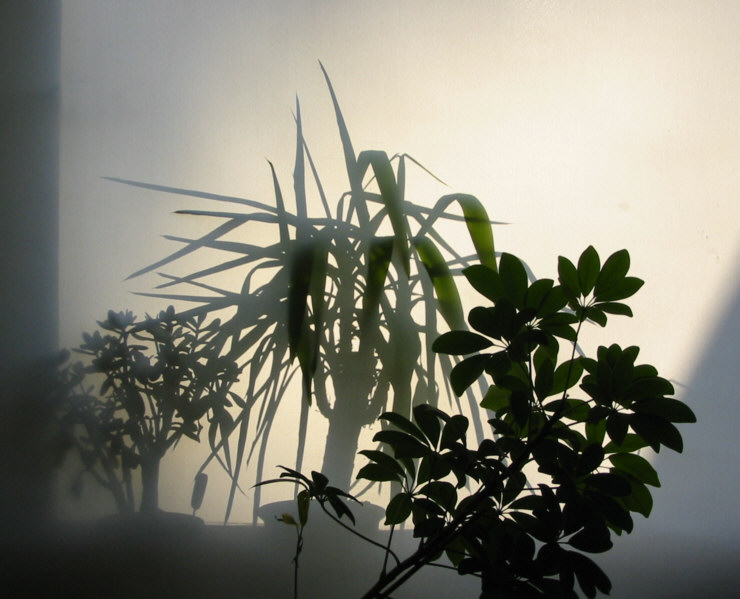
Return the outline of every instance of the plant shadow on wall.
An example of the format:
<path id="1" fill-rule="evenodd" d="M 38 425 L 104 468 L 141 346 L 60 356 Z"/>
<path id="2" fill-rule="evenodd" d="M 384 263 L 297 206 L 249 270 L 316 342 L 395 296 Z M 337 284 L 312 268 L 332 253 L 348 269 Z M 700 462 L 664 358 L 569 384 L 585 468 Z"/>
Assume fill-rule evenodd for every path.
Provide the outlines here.
<path id="1" fill-rule="evenodd" d="M 610 592 L 611 581 L 587 554 L 610 550 L 612 533 L 632 532 L 634 513 L 649 516 L 653 503 L 648 486 L 659 486 L 658 474 L 641 452 L 644 448 L 682 450 L 682 438 L 674 424 L 695 421 L 693 411 L 673 397 L 673 386 L 650 365 L 637 363 L 639 348 L 608 345 L 587 356 L 578 345 L 584 323 L 606 326 L 610 315 L 632 316 L 626 301 L 644 282 L 628 274 L 631 259 L 624 249 L 603 261 L 591 246 L 575 261 L 558 258 L 558 280 L 533 278 L 520 259 L 506 252 L 496 259 L 489 217 L 476 197 L 461 194 L 445 196 L 430 210 L 404 199 L 407 157 L 368 151 L 355 154 L 329 78 L 324 71 L 338 123 L 350 188 L 331 211 L 304 138 L 299 107 L 294 175 L 295 213 L 287 211 L 274 168 L 275 207 L 253 201 L 128 181 L 129 185 L 244 206 L 247 212 L 188 210 L 182 212 L 226 221 L 198 240 L 183 240 L 183 249 L 131 276 L 152 271 L 201 249 L 235 252 L 236 258 L 184 276 L 165 275 L 165 286 L 192 285 L 208 295 L 188 295 L 165 291 L 149 295 L 198 304 L 195 308 L 136 323 L 130 315 L 112 313 L 101 326 L 111 334 L 86 336 L 84 347 L 112 400 L 102 403 L 83 389 L 76 402 L 98 417 L 78 446 L 88 473 L 115 493 L 121 510 L 131 510 L 130 469 L 140 466 L 145 480 L 141 508 L 156 511 L 156 494 L 145 488 L 162 454 L 184 436 L 196 438 L 207 421 L 210 455 L 197 471 L 193 507 L 200 505 L 207 467 L 216 461 L 232 478 L 224 516 L 229 519 L 242 470 L 257 452 L 257 489 L 283 481 L 294 485 L 296 505 L 278 518 L 296 531 L 293 592 L 299 594 L 299 565 L 311 503 L 317 503 L 330 519 L 379 550 L 378 575 L 361 597 L 369 599 L 387 598 L 425 566 L 437 566 L 480 578 L 481 598 L 578 597 L 577 587 L 588 597 Z M 279 479 L 263 480 L 264 456 L 275 415 L 295 374 L 301 374 L 302 395 L 296 468 L 284 468 Z M 351 484 L 361 427 L 381 420 L 357 478 L 390 487 L 384 530 L 368 536 L 356 529 Z M 330 421 L 322 472 L 301 473 L 311 403 Z M 464 222 L 477 255 L 460 256 L 435 229 L 442 218 Z M 278 229 L 275 244 L 262 246 L 232 240 L 227 235 L 248 222 L 269 223 Z M 460 274 L 489 302 L 464 316 L 455 279 Z M 247 269 L 240 291 L 232 292 L 208 283 L 208 277 Z M 319 217 L 308 215 L 306 172 L 310 171 L 325 213 Z M 402 524 L 418 544 L 406 555 L 401 555 L 393 535 Z M 247 387 L 243 396 L 231 392 L 231 385 L 241 372 Z M 143 356 L 141 343 L 156 348 L 154 361 Z M 440 336 L 438 314 L 451 330 Z M 460 205 L 462 217 L 447 212 L 452 203 Z M 474 444 L 468 439 L 471 418 L 477 433 Z M 439 406 L 443 388 L 449 396 L 449 407 Z M 76 384 L 79 366 L 66 372 Z M 110 405 L 126 415 L 119 419 Z"/>
<path id="2" fill-rule="evenodd" d="M 465 325 L 454 277 L 473 261 L 496 266 L 491 223 L 480 201 L 467 194 L 443 196 L 431 210 L 405 200 L 406 165 L 421 166 L 405 154 L 389 159 L 385 152 L 365 151 L 356 156 L 330 80 L 324 71 L 335 110 L 350 188 L 331 208 L 303 135 L 299 104 L 296 108 L 297 143 L 293 180 L 295 214 L 288 210 L 273 166 L 275 206 L 254 201 L 122 180 L 139 187 L 242 206 L 245 212 L 185 210 L 179 212 L 225 221 L 201 239 L 169 238 L 185 244 L 179 251 L 135 273 L 133 277 L 158 269 L 198 250 L 219 250 L 235 254 L 236 258 L 179 278 L 163 274 L 167 280 L 160 288 L 189 284 L 211 295 L 153 294 L 174 301 L 197 302 L 198 306 L 185 312 L 183 316 L 232 313 L 223 317 L 211 342 L 215 349 L 242 367 L 248 387 L 236 414 L 222 413 L 209 437 L 212 452 L 203 469 L 216 459 L 226 468 L 232 481 L 224 519 L 230 516 L 241 471 L 251 456 L 257 451 L 257 480 L 262 479 L 265 452 L 276 412 L 285 400 L 299 402 L 288 383 L 299 370 L 303 384 L 296 468 L 301 468 L 312 402 L 329 422 L 322 470 L 344 488 L 350 485 L 361 430 L 387 409 L 410 418 L 412 406 L 420 403 L 437 404 L 440 386 L 455 403 L 445 379 L 436 381 L 437 362 L 448 373 L 452 365 L 448 356 L 435 356 L 430 347 L 439 330 L 439 315 L 454 329 Z M 442 219 L 464 223 L 477 256 L 460 256 L 435 228 Z M 225 238 L 242 225 L 257 222 L 275 226 L 276 242 L 262 246 Z M 234 292 L 208 285 L 207 278 L 247 268 L 240 291 Z M 319 216 L 309 214 L 306 179 L 313 180 L 324 213 Z M 468 398 L 474 415 L 479 412 L 472 393 Z M 447 211 L 453 203 L 460 207 L 462 216 Z M 260 497 L 257 489 L 255 515 Z"/>
<path id="3" fill-rule="evenodd" d="M 217 423 L 233 402 L 241 399 L 230 390 L 240 371 L 235 363 L 213 351 L 210 341 L 217 333 L 218 323 L 205 324 L 202 317 L 178 317 L 170 306 L 155 318 L 147 317 L 139 323 L 131 312 L 109 312 L 107 319 L 98 323 L 101 331 L 83 335 L 84 343 L 75 351 L 88 357 L 67 366 L 61 372 L 61 387 L 66 390 L 58 406 L 61 429 L 66 432 L 82 466 L 72 485 L 73 490 L 79 494 L 86 478 L 91 478 L 110 493 L 120 515 L 131 515 L 137 511 L 150 514 L 159 513 L 159 483 L 160 465 L 166 454 L 184 438 L 199 441 L 204 419 Z M 192 506 L 197 509 L 206 480 L 204 474 L 198 478 Z M 134 488 L 141 486 L 141 496 L 137 503 Z M 139 473 L 139 484 L 135 484 L 135 472 Z"/>

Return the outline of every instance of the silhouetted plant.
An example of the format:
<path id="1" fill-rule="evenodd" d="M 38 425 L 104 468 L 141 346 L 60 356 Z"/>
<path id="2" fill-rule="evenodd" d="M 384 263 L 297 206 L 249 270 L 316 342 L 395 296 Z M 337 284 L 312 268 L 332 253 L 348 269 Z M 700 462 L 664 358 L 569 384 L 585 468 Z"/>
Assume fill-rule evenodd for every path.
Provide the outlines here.
<path id="1" fill-rule="evenodd" d="M 379 417 L 391 426 L 374 435 L 381 448 L 359 452 L 370 460 L 357 477 L 397 485 L 386 509 L 385 524 L 394 527 L 410 520 L 419 548 L 387 569 L 389 546 L 379 580 L 361 597 L 368 599 L 386 598 L 421 568 L 444 557 L 461 573 L 481 577 L 482 599 L 517 599 L 525 597 L 577 598 L 576 583 L 588 598 L 611 590 L 609 577 L 585 554 L 605 552 L 612 547 L 611 534 L 633 531 L 633 512 L 648 517 L 653 506 L 649 486 L 660 486 L 656 470 L 640 452 L 643 448 L 682 450 L 682 438 L 674 423 L 695 422 L 694 414 L 685 404 L 671 397 L 675 389 L 653 366 L 636 363 L 639 347 L 600 346 L 593 357 L 578 354 L 577 347 L 582 326 L 588 320 L 605 327 L 609 315 L 633 315 L 624 301 L 640 288 L 644 281 L 627 275 L 630 262 L 626 249 L 615 253 L 602 266 L 595 248 L 589 247 L 575 264 L 562 256 L 558 261 L 559 284 L 547 278 L 529 282 L 523 263 L 513 255 L 503 253 L 497 268 L 477 264 L 463 271 L 468 280 L 492 304 L 471 309 L 467 320 L 474 331 L 455 330 L 440 336 L 433 345 L 436 352 L 466 356 L 449 374 L 457 395 L 484 375 L 490 383 L 480 405 L 489 411 L 490 435 L 474 449 L 467 444 L 468 418 L 448 414 L 426 403 L 414 406 L 412 419 L 390 411 Z M 299 513 L 307 513 L 307 499 L 323 500 L 306 483 L 299 499 Z M 286 470 L 281 479 L 300 483 L 309 481 L 299 473 Z M 334 507 L 338 517 L 349 510 L 342 504 Z M 314 472 L 312 478 L 328 488 L 328 482 Z"/>
<path id="2" fill-rule="evenodd" d="M 83 470 L 112 493 L 120 513 L 135 512 L 132 472 L 140 468 L 142 490 L 139 510 L 152 513 L 158 509 L 158 484 L 160 463 L 165 454 L 185 436 L 198 442 L 204 419 L 208 417 L 210 437 L 215 437 L 217 428 L 228 426 L 231 420 L 227 409 L 233 401 L 239 404 L 242 399 L 230 390 L 240 371 L 234 362 L 213 352 L 211 342 L 219 327 L 218 320 L 205 325 L 203 317 L 179 318 L 171 307 L 154 318 L 148 317 L 138 324 L 131 312 L 109 312 L 106 320 L 98 323 L 102 331 L 83 335 L 84 342 L 76 351 L 89 356 L 87 363 L 78 362 L 66 368 L 63 374 L 69 388 L 72 383 L 77 390 L 67 396 L 63 406 L 63 420 L 69 428 L 83 466 Z M 75 484 L 80 486 L 82 472 Z M 99 389 L 94 388 L 102 377 Z"/>
<path id="3" fill-rule="evenodd" d="M 300 106 L 296 106 L 297 144 L 294 171 L 295 214 L 286 209 L 278 179 L 271 164 L 276 206 L 248 200 L 126 181 L 140 187 L 242 205 L 246 212 L 184 210 L 179 212 L 226 220 L 197 241 L 170 237 L 186 247 L 131 276 L 137 276 L 205 248 L 235 253 L 234 259 L 183 277 L 168 276 L 162 288 L 177 284 L 195 285 L 215 296 L 159 295 L 172 300 L 194 301 L 201 305 L 185 315 L 236 309 L 225 319 L 213 343 L 217 350 L 244 366 L 249 386 L 233 427 L 220 428 L 211 456 L 222 454 L 232 482 L 225 515 L 228 520 L 241 470 L 253 451 L 261 445 L 257 479 L 261 478 L 264 449 L 276 410 L 285 396 L 298 361 L 304 389 L 296 464 L 300 469 L 307 427 L 308 407 L 312 400 L 329 422 L 323 469 L 343 486 L 350 484 L 360 431 L 387 409 L 410 416 L 413 402 L 436 403 L 440 393 L 435 376 L 437 361 L 429 345 L 438 332 L 438 313 L 453 327 L 466 326 L 454 277 L 472 258 L 460 256 L 435 228 L 442 219 L 464 222 L 477 254 L 476 261 L 496 266 L 490 219 L 481 203 L 471 195 L 445 195 L 432 210 L 405 200 L 406 165 L 415 160 L 403 154 L 390 159 L 384 152 L 365 151 L 356 156 L 331 83 L 324 72 L 333 103 L 350 187 L 331 209 L 302 133 Z M 272 245 L 257 245 L 223 239 L 240 225 L 253 222 L 275 225 L 276 239 Z M 247 268 L 240 292 L 222 290 L 204 283 L 204 278 Z M 325 213 L 319 217 L 308 214 L 306 170 L 310 171 Z M 463 216 L 448 213 L 452 203 L 459 205 Z M 444 356 L 441 360 L 449 371 L 452 362 Z"/>

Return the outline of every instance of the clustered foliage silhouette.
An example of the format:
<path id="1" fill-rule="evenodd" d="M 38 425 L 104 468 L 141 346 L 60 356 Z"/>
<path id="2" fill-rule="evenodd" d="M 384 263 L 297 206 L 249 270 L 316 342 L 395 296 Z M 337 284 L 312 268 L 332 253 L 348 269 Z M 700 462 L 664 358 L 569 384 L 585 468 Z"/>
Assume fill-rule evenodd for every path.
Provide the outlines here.
<path id="1" fill-rule="evenodd" d="M 653 366 L 637 363 L 639 348 L 604 345 L 588 356 L 578 345 L 584 323 L 605 326 L 612 315 L 633 316 L 626 302 L 644 283 L 629 274 L 630 257 L 623 249 L 603 261 L 591 246 L 575 262 L 559 257 L 557 280 L 532 278 L 519 258 L 505 252 L 496 258 L 489 216 L 477 198 L 462 194 L 444 196 L 431 210 L 405 200 L 405 168 L 414 159 L 369 150 L 355 155 L 332 85 L 324 71 L 336 114 L 350 187 L 331 211 L 303 135 L 299 106 L 294 174 L 295 214 L 288 211 L 272 164 L 276 205 L 128 181 L 129 185 L 240 205 L 246 212 L 181 211 L 225 221 L 200 239 L 182 240 L 182 249 L 131 276 L 147 273 L 204 248 L 235 253 L 235 258 L 185 276 L 165 275 L 164 287 L 190 284 L 209 295 L 151 294 L 173 300 L 197 302 L 196 308 L 135 324 L 132 316 L 112 313 L 101 326 L 113 334 L 86 336 L 81 350 L 94 358 L 87 371 L 104 374 L 101 400 L 88 390 L 74 398 L 73 418 L 86 432 L 76 440 L 88 472 L 114 492 L 120 505 L 132 506 L 130 469 L 155 463 L 183 436 L 198 438 L 203 418 L 209 421 L 210 456 L 197 472 L 195 508 L 204 492 L 205 470 L 215 459 L 233 480 L 225 509 L 228 520 L 243 466 L 259 446 L 256 492 L 265 484 L 288 482 L 296 487 L 297 515 L 283 513 L 279 520 L 295 528 L 294 591 L 298 596 L 298 565 L 312 501 L 341 526 L 381 549 L 385 558 L 378 579 L 362 598 L 384 599 L 426 565 L 444 565 L 481 578 L 482 598 L 577 597 L 577 588 L 589 598 L 611 589 L 609 578 L 589 556 L 612 547 L 611 535 L 633 531 L 633 514 L 649 515 L 653 504 L 649 486 L 659 486 L 658 474 L 641 452 L 645 449 L 683 451 L 677 424 L 695 421 L 692 410 L 673 397 L 673 387 Z M 384 521 L 391 530 L 386 545 L 355 530 L 349 489 L 360 428 L 379 418 L 381 425 L 356 477 L 391 488 Z M 284 467 L 280 478 L 262 481 L 262 457 L 274 417 L 295 373 L 300 373 L 303 391 L 299 449 L 295 468 Z M 310 402 L 330 421 L 323 472 L 300 473 Z M 225 238 L 247 222 L 276 225 L 278 242 L 264 247 Z M 442 219 L 464 222 L 476 255 L 460 256 L 435 228 Z M 461 274 L 488 303 L 472 309 L 465 320 L 455 279 Z M 399 556 L 392 547 L 393 530 L 403 523 L 420 542 L 411 555 Z M 206 283 L 207 278 L 247 267 L 240 292 L 231 292 Z M 325 211 L 319 218 L 308 214 L 306 192 L 307 166 Z M 459 412 L 461 395 L 473 402 L 471 416 L 480 434 L 471 442 L 470 419 Z M 242 397 L 229 390 L 241 371 L 247 391 Z M 439 406 L 439 396 L 448 388 L 453 414 Z M 461 208 L 462 218 L 447 211 L 454 202 Z M 141 506 L 157 507 L 146 491 Z M 440 335 L 438 315 L 451 330 Z M 154 348 L 153 363 L 140 344 Z M 226 316 L 205 324 L 208 315 Z M 446 376 L 437 381 L 438 364 Z"/>
<path id="2" fill-rule="evenodd" d="M 210 340 L 219 328 L 217 320 L 205 325 L 202 317 L 178 317 L 171 306 L 154 318 L 148 317 L 139 324 L 131 311 L 121 312 L 109 311 L 107 319 L 98 323 L 101 331 L 83 335 L 84 343 L 75 351 L 88 357 L 64 368 L 63 374 L 68 390 L 62 404 L 62 422 L 81 460 L 83 468 L 75 483 L 76 490 L 80 491 L 84 475 L 88 475 L 111 492 L 120 513 L 130 513 L 136 510 L 132 472 L 139 469 L 142 488 L 139 509 L 144 512 L 155 512 L 158 508 L 158 479 L 161 460 L 184 436 L 198 442 L 204 418 L 210 420 L 209 435 L 214 436 L 219 423 L 230 419 L 227 408 L 243 403 L 238 395 L 229 390 L 239 375 L 237 364 L 213 352 Z M 96 390 L 87 374 L 100 385 Z"/>
<path id="3" fill-rule="evenodd" d="M 395 526 L 410 520 L 420 548 L 388 570 L 384 568 L 378 581 L 363 598 L 387 597 L 416 571 L 444 555 L 461 573 L 481 576 L 483 598 L 576 597 L 575 582 L 587 597 L 612 589 L 607 575 L 585 553 L 600 553 L 612 548 L 611 533 L 632 532 L 634 512 L 648 517 L 653 504 L 648 486 L 659 486 L 657 472 L 639 452 L 643 448 L 682 450 L 682 440 L 675 424 L 696 420 L 688 406 L 671 397 L 674 387 L 650 365 L 636 363 L 638 347 L 600 346 L 594 358 L 576 354 L 581 326 L 590 319 L 605 327 L 609 314 L 632 315 L 624 302 L 643 285 L 640 279 L 627 276 L 630 255 L 624 250 L 611 255 L 602 266 L 595 248 L 589 247 L 575 264 L 561 256 L 558 283 L 544 278 L 529 283 L 524 265 L 514 255 L 502 254 L 498 269 L 476 264 L 463 271 L 470 284 L 492 303 L 470 310 L 468 321 L 473 330 L 448 331 L 433 343 L 436 352 L 467 356 L 453 368 L 450 381 L 459 395 L 482 375 L 491 383 L 480 404 L 490 412 L 490 435 L 475 449 L 467 446 L 468 418 L 449 414 L 424 403 L 414 407 L 412 420 L 391 411 L 380 416 L 392 426 L 374 435 L 381 448 L 359 452 L 369 459 L 357 476 L 376 482 L 393 482 L 398 489 L 386 507 L 385 525 Z M 306 524 L 306 496 L 316 498 L 324 507 L 328 487 L 315 472 L 312 481 L 288 469 L 281 477 L 305 486 L 299 499 L 300 526 Z M 336 509 L 336 497 L 329 502 L 340 518 L 348 508 Z"/>

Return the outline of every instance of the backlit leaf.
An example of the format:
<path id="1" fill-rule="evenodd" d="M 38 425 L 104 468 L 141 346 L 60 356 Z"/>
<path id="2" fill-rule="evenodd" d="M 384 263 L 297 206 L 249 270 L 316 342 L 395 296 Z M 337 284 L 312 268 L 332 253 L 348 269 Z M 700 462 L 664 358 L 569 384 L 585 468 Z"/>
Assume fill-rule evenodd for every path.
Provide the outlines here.
<path id="1" fill-rule="evenodd" d="M 412 507 L 412 501 L 411 497 L 408 493 L 402 492 L 395 495 L 388 504 L 386 511 L 385 525 L 390 525 L 399 524 L 405 521 L 411 513 Z"/>
<path id="2" fill-rule="evenodd" d="M 458 397 L 483 374 L 489 356 L 478 354 L 465 359 L 457 364 L 452 370 L 450 374 L 450 380 L 453 390 Z"/>
<path id="3" fill-rule="evenodd" d="M 500 279 L 505 296 L 509 299 L 516 308 L 524 308 L 524 301 L 528 286 L 528 279 L 526 271 L 523 265 L 519 259 L 511 254 L 502 253 L 499 263 L 499 269 Z"/>
<path id="4" fill-rule="evenodd" d="M 600 295 L 609 290 L 619 283 L 626 275 L 630 266 L 630 258 L 628 250 L 624 249 L 616 252 L 607 258 L 600 271 L 595 285 L 594 292 L 597 301 L 602 301 Z"/>
<path id="5" fill-rule="evenodd" d="M 657 472 L 647 460 L 639 455 L 626 453 L 618 453 L 608 457 L 612 464 L 619 470 L 627 473 L 634 477 L 642 483 L 657 487 L 661 487 Z"/>
<path id="6" fill-rule="evenodd" d="M 497 302 L 503 295 L 503 287 L 498 273 L 490 267 L 480 264 L 470 266 L 464 269 L 463 274 L 474 289 L 493 302 Z"/>
<path id="7" fill-rule="evenodd" d="M 581 294 L 578 272 L 576 268 L 570 260 L 562 256 L 558 257 L 558 271 L 560 284 L 575 298 L 579 297 Z"/>
<path id="8" fill-rule="evenodd" d="M 488 339 L 479 334 L 467 331 L 458 330 L 445 333 L 436 339 L 432 345 L 433 352 L 455 355 L 462 355 L 471 354 L 487 348 L 494 344 Z"/>
<path id="9" fill-rule="evenodd" d="M 583 295 L 587 296 L 593 289 L 600 271 L 600 262 L 598 254 L 593 246 L 589 246 L 580 256 L 578 262 L 577 271 L 580 290 Z"/>

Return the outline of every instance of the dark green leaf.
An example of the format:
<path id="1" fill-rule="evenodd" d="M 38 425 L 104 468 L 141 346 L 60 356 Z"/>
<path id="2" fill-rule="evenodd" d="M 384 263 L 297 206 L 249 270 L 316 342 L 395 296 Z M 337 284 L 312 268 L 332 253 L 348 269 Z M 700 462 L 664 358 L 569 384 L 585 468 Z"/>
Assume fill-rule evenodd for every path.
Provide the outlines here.
<path id="1" fill-rule="evenodd" d="M 360 450 L 358 453 L 389 470 L 393 471 L 402 476 L 404 475 L 403 469 L 394 458 L 381 451 L 375 450 Z"/>
<path id="2" fill-rule="evenodd" d="M 653 449 L 658 452 L 661 444 L 679 453 L 683 451 L 683 442 L 679 431 L 669 422 L 660 417 L 644 413 L 635 413 L 631 419 L 630 423 L 634 431 L 648 442 Z"/>
<path id="3" fill-rule="evenodd" d="M 322 493 L 328 485 L 328 478 L 321 473 L 316 471 L 312 471 L 311 476 L 313 480 L 315 492 L 317 494 Z"/>
<path id="4" fill-rule="evenodd" d="M 591 443 L 584 449 L 583 453 L 579 456 L 576 474 L 580 476 L 590 473 L 599 468 L 604 458 L 604 450 L 600 443 Z"/>
<path id="5" fill-rule="evenodd" d="M 449 461 L 437 454 L 431 454 L 421 459 L 418 470 L 417 484 L 421 484 L 433 480 L 439 480 L 444 478 L 452 472 L 452 467 Z"/>
<path id="6" fill-rule="evenodd" d="M 581 551 L 585 551 L 591 553 L 599 553 L 607 551 L 611 548 L 613 544 L 610 538 L 609 532 L 606 527 L 597 526 L 583 529 L 569 538 L 568 544 Z"/>
<path id="7" fill-rule="evenodd" d="M 617 443 L 613 441 L 607 444 L 604 449 L 606 453 L 631 453 L 647 447 L 649 444 L 638 435 L 634 434 L 627 434 L 621 443 Z"/>
<path id="8" fill-rule="evenodd" d="M 600 293 L 598 300 L 601 302 L 614 302 L 628 298 L 635 294 L 643 285 L 644 281 L 635 277 L 626 277 L 609 289 Z"/>
<path id="9" fill-rule="evenodd" d="M 373 438 L 374 441 L 382 442 L 387 444 L 392 448 L 397 459 L 404 458 L 417 458 L 425 456 L 430 452 L 429 448 L 421 443 L 414 437 L 408 434 L 398 431 L 387 430 L 385 431 L 379 431 Z"/>
<path id="10" fill-rule="evenodd" d="M 635 403 L 631 406 L 635 412 L 642 413 L 652 414 L 674 423 L 691 423 L 696 422 L 696 418 L 693 412 L 687 405 L 680 401 L 672 398 L 656 398 L 654 399 L 647 399 Z"/>
<path id="11" fill-rule="evenodd" d="M 593 289 L 600 271 L 600 260 L 597 252 L 593 246 L 589 246 L 581 255 L 578 262 L 577 272 L 580 290 L 583 295 L 587 296 Z"/>
<path id="12" fill-rule="evenodd" d="M 401 483 L 403 480 L 403 472 L 399 475 L 395 468 L 392 469 L 377 463 L 369 463 L 362 467 L 357 474 L 357 478 L 367 479 L 376 482 L 381 482 L 388 481 Z"/>
<path id="13" fill-rule="evenodd" d="M 617 470 L 624 472 L 632 476 L 641 482 L 656 487 L 660 487 L 660 484 L 657 472 L 646 459 L 638 455 L 626 453 L 617 453 L 609 457 L 609 459 Z"/>
<path id="14" fill-rule="evenodd" d="M 527 495 L 514 501 L 509 505 L 509 509 L 516 510 L 526 510 L 530 511 L 546 509 L 547 503 L 545 499 L 539 495 L 534 494 L 530 495 Z"/>
<path id="15" fill-rule="evenodd" d="M 607 595 L 611 592 L 612 585 L 609 579 L 603 571 L 591 560 L 585 556 L 576 552 L 568 552 L 572 566 L 580 587 L 589 599 L 593 599 L 596 595 L 597 590 Z"/>
<path id="16" fill-rule="evenodd" d="M 628 510 L 642 515 L 647 518 L 651 513 L 653 505 L 652 495 L 646 486 L 642 483 L 631 477 L 626 477 L 631 486 L 631 492 L 626 496 L 618 498 L 618 501 Z"/>
<path id="17" fill-rule="evenodd" d="M 609 415 L 606 420 L 606 430 L 611 440 L 618 445 L 622 444 L 628 431 L 629 424 L 631 419 L 628 415 L 615 412 Z"/>
<path id="18" fill-rule="evenodd" d="M 498 273 L 493 269 L 480 264 L 469 266 L 463 270 L 463 274 L 476 291 L 477 291 L 493 302 L 497 302 L 503 295 L 503 287 Z"/>
<path id="19" fill-rule="evenodd" d="M 583 373 L 583 365 L 580 358 L 575 358 L 558 366 L 555 370 L 553 377 L 552 395 L 560 394 L 577 384 Z"/>
<path id="20" fill-rule="evenodd" d="M 355 520 L 354 516 L 351 511 L 337 494 L 327 494 L 327 499 L 334 510 L 338 518 L 340 518 L 345 515 L 346 515 L 351 522 L 355 525 Z"/>
<path id="21" fill-rule="evenodd" d="M 432 346 L 433 351 L 439 353 L 455 355 L 464 355 L 474 353 L 494 345 L 489 339 L 478 334 L 468 331 L 458 330 L 445 333 L 436 339 Z"/>
<path id="22" fill-rule="evenodd" d="M 419 428 L 409 420 L 403 416 L 395 412 L 385 412 L 379 416 L 379 419 L 384 420 L 392 424 L 397 428 L 412 435 L 422 443 L 427 445 L 427 439 Z"/>
<path id="23" fill-rule="evenodd" d="M 476 355 L 467 358 L 455 365 L 450 373 L 450 382 L 455 393 L 458 396 L 462 395 L 466 389 L 472 385 L 483 373 L 490 356 L 486 355 Z"/>
<path id="24" fill-rule="evenodd" d="M 309 510 L 311 499 L 311 495 L 308 490 L 304 490 L 299 492 L 297 496 L 297 500 L 299 519 L 300 525 L 303 526 L 307 523 Z"/>
<path id="25" fill-rule="evenodd" d="M 445 424 L 442 431 L 441 440 L 441 447 L 448 447 L 458 441 L 464 442 L 469 423 L 468 419 L 461 415 L 453 415 Z"/>
<path id="26" fill-rule="evenodd" d="M 473 328 L 479 332 L 495 339 L 507 338 L 511 336 L 520 325 L 517 321 L 517 315 L 514 307 L 507 299 L 502 299 L 498 301 L 495 307 L 475 307 L 469 312 L 468 321 Z"/>
<path id="27" fill-rule="evenodd" d="M 537 310 L 537 317 L 542 318 L 557 313 L 567 305 L 568 300 L 561 286 L 556 286 L 549 291 Z"/>
<path id="28" fill-rule="evenodd" d="M 501 499 L 501 505 L 506 506 L 520 495 L 527 483 L 526 476 L 520 472 L 512 472 L 505 484 Z"/>
<path id="29" fill-rule="evenodd" d="M 586 308 L 585 312 L 585 316 L 589 319 L 603 327 L 607 325 L 607 317 L 605 313 L 600 309 L 600 305 L 597 305 Z"/>
<path id="30" fill-rule="evenodd" d="M 519 259 L 511 254 L 502 253 L 499 263 L 499 274 L 505 297 L 517 308 L 523 308 L 525 296 L 528 286 L 528 279 L 526 271 L 523 265 Z"/>
<path id="31" fill-rule="evenodd" d="M 539 325 L 540 330 L 552 335 L 572 341 L 576 341 L 576 333 L 571 325 L 578 322 L 578 318 L 573 314 L 561 312 L 544 317 L 540 322 Z"/>
<path id="32" fill-rule="evenodd" d="M 496 412 L 509 405 L 511 392 L 510 390 L 493 385 L 492 384 L 489 388 L 480 404 L 483 408 Z"/>
<path id="33" fill-rule="evenodd" d="M 554 366 L 551 360 L 545 359 L 537 369 L 534 387 L 535 387 L 535 393 L 540 401 L 553 394 L 554 374 Z"/>
<path id="34" fill-rule="evenodd" d="M 602 311 L 609 314 L 620 315 L 631 317 L 633 316 L 631 308 L 627 305 L 622 303 L 614 302 L 600 302 L 595 305 Z"/>
<path id="35" fill-rule="evenodd" d="M 447 512 L 451 512 L 457 503 L 457 493 L 455 487 L 451 483 L 442 481 L 433 481 L 419 489 L 419 493 L 426 496 L 431 499 Z"/>
<path id="36" fill-rule="evenodd" d="M 533 282 L 526 291 L 525 300 L 525 307 L 533 309 L 539 314 L 539 310 L 546 297 L 549 295 L 554 283 L 551 279 L 541 279 Z M 557 311 L 557 309 L 550 311 L 552 312 Z"/>
<path id="37" fill-rule="evenodd" d="M 416 423 L 425 435 L 434 448 L 439 441 L 441 429 L 440 418 L 441 411 L 426 404 L 419 404 L 413 408 L 413 415 Z"/>
<path id="38" fill-rule="evenodd" d="M 527 395 L 523 392 L 515 391 L 510 395 L 510 409 L 515 421 L 520 427 L 524 427 L 529 419 L 531 406 Z"/>
<path id="39" fill-rule="evenodd" d="M 512 360 L 508 351 L 506 350 L 502 350 L 489 355 L 489 359 L 485 367 L 485 372 L 491 376 L 495 380 L 506 375 L 512 371 Z"/>
<path id="40" fill-rule="evenodd" d="M 588 497 L 592 503 L 594 508 L 600 511 L 612 529 L 616 529 L 617 533 L 621 535 L 621 531 L 632 532 L 634 523 L 628 509 L 617 499 L 602 493 L 592 491 L 588 493 Z"/>
<path id="41" fill-rule="evenodd" d="M 609 256 L 602 267 L 597 279 L 594 290 L 594 294 L 597 301 L 603 301 L 600 297 L 602 293 L 607 292 L 621 282 L 627 274 L 630 264 L 630 258 L 627 250 L 623 249 Z"/>
<path id="42" fill-rule="evenodd" d="M 559 281 L 567 295 L 570 295 L 569 299 L 573 299 L 577 298 L 581 295 L 581 291 L 577 269 L 570 260 L 561 256 L 558 259 L 558 267 Z"/>
<path id="43" fill-rule="evenodd" d="M 411 497 L 408 493 L 402 492 L 395 495 L 388 504 L 386 511 L 385 525 L 390 525 L 399 524 L 405 521 L 411 513 L 412 507 L 412 501 Z"/>
<path id="44" fill-rule="evenodd" d="M 526 512 L 521 512 L 513 511 L 508 513 L 523 530 L 528 534 L 543 542 L 553 542 L 557 537 L 557 531 L 550 528 L 543 519 L 534 516 Z"/>
<path id="45" fill-rule="evenodd" d="M 636 378 L 627 390 L 627 396 L 634 402 L 659 398 L 666 395 L 672 395 L 674 391 L 673 385 L 667 380 L 657 376 L 645 376 L 647 377 Z M 633 374 L 637 377 L 638 371 L 642 370 L 643 366 L 636 366 Z"/>
<path id="46" fill-rule="evenodd" d="M 584 480 L 589 485 L 602 492 L 615 497 L 622 497 L 630 494 L 630 484 L 624 477 L 612 472 L 602 472 L 587 476 Z"/>

